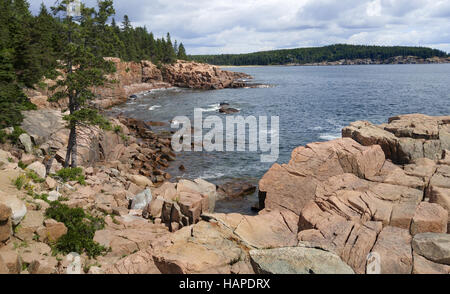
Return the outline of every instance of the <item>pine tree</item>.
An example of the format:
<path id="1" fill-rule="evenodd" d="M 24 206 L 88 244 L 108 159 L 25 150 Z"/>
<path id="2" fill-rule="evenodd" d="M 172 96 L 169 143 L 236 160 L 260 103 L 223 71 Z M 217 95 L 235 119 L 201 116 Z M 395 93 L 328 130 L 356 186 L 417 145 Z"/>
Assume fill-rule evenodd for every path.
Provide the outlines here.
<path id="1" fill-rule="evenodd" d="M 68 40 L 65 52 L 61 57 L 61 69 L 64 73 L 61 78 L 51 90 L 58 90 L 50 100 L 55 101 L 69 97 L 69 108 L 70 114 L 63 118 L 68 121 L 70 132 L 65 162 L 65 167 L 71 166 L 72 168 L 77 167 L 77 127 L 81 125 L 98 125 L 102 127 L 108 127 L 106 119 L 99 115 L 97 111 L 89 107 L 87 101 L 96 97 L 90 88 L 104 85 L 107 80 L 105 75 L 114 72 L 115 68 L 111 62 L 106 61 L 102 56 L 98 56 L 94 54 L 98 48 L 98 46 L 102 46 L 101 41 L 92 34 L 92 32 L 99 29 L 99 25 L 105 17 L 111 13 L 110 7 L 113 4 L 109 1 L 99 1 L 99 11 L 92 8 L 82 7 L 82 17 L 79 25 L 73 22 L 70 16 L 63 21 L 63 26 L 68 36 Z M 67 5 L 72 0 L 63 0 L 61 4 L 53 10 L 56 14 L 65 11 Z"/>
<path id="2" fill-rule="evenodd" d="M 42 73 L 48 77 L 55 77 L 54 69 L 56 68 L 57 63 L 56 61 L 60 48 L 58 32 L 58 24 L 49 12 L 44 4 L 42 2 L 38 16 L 34 20 L 33 24 L 32 37 L 33 41 L 36 46 L 35 58 L 38 60 Z"/>
<path id="3" fill-rule="evenodd" d="M 165 63 L 174 63 L 176 60 L 176 56 L 174 47 L 172 43 L 170 33 L 167 33 L 167 38 L 164 44 L 163 49 L 163 58 L 162 62 Z"/>
<path id="4" fill-rule="evenodd" d="M 187 56 L 185 48 L 183 44 L 184 43 L 180 43 L 178 50 L 178 54 L 177 58 L 181 60 L 188 60 L 188 56 Z"/>

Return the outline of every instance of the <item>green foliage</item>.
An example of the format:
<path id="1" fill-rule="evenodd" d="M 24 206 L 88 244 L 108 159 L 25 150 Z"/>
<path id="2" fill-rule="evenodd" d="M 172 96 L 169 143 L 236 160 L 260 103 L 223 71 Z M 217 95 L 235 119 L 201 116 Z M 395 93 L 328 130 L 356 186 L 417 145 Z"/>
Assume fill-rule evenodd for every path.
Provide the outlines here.
<path id="1" fill-rule="evenodd" d="M 97 9 L 82 6 L 83 20 L 79 23 L 75 23 L 64 17 L 65 7 L 69 0 L 58 1 L 59 4 L 50 11 L 42 4 L 38 15 L 34 16 L 30 13 L 28 1 L 24 0 L 0 0 L 0 129 L 20 125 L 23 119 L 21 111 L 37 109 L 21 90 L 25 87 L 42 87 L 42 77 L 55 79 L 59 73 L 55 70 L 62 65 L 80 65 L 78 74 L 69 75 L 67 80 L 74 86 L 66 92 L 55 95 L 52 99 L 57 100 L 68 96 L 69 91 L 76 92 L 80 101 L 85 101 L 96 97 L 87 88 L 102 84 L 103 74 L 108 73 L 112 65 L 104 61 L 102 57 L 118 57 L 125 61 L 132 61 L 151 60 L 155 63 L 171 63 L 175 61 L 174 49 L 171 45 L 170 34 L 167 42 L 164 38 L 155 39 L 154 35 L 144 27 L 133 27 L 129 18 L 125 16 L 122 27 L 118 26 L 114 20 L 109 24 L 110 17 L 115 13 L 112 0 L 105 0 L 97 1 Z M 0 143 L 5 141 L 5 135 L 0 133 Z M 71 42 L 67 42 L 69 31 L 72 38 Z M 64 87 L 67 83 L 62 82 L 57 85 Z"/>
<path id="2" fill-rule="evenodd" d="M 122 132 L 122 128 L 121 127 L 116 125 L 115 127 L 114 125 L 113 131 L 117 134 L 118 134 Z"/>
<path id="3" fill-rule="evenodd" d="M 181 60 L 189 60 L 188 56 L 187 56 L 185 47 L 184 47 L 183 43 L 180 43 L 179 48 L 178 46 L 177 58 Z"/>
<path id="4" fill-rule="evenodd" d="M 60 178 L 65 182 L 70 181 L 77 181 L 82 185 L 86 184 L 85 183 L 85 176 L 84 176 L 82 168 L 63 168 L 56 173 L 56 176 Z"/>
<path id="5" fill-rule="evenodd" d="M 218 65 L 276 65 L 313 63 L 327 61 L 338 61 L 342 59 L 359 59 L 370 58 L 378 60 L 383 60 L 398 56 L 416 56 L 421 58 L 442 57 L 449 56 L 444 52 L 439 50 L 421 47 L 405 47 L 397 46 L 393 47 L 353 45 L 338 44 L 323 47 L 309 48 L 288 49 L 268 51 L 245 54 L 202 55 L 191 56 L 192 60 Z"/>
<path id="6" fill-rule="evenodd" d="M 106 253 L 107 249 L 94 241 L 93 239 L 96 231 L 103 229 L 105 224 L 103 219 L 94 217 L 88 214 L 81 208 L 70 208 L 66 205 L 56 202 L 52 202 L 46 212 L 46 216 L 60 222 L 64 223 L 68 230 L 68 233 L 64 236 L 60 238 L 54 246 L 55 251 L 67 254 L 71 252 L 85 253 L 90 257 L 96 257 Z"/>
<path id="7" fill-rule="evenodd" d="M 4 143 L 8 141 L 9 141 L 14 144 L 16 144 L 19 142 L 19 138 L 22 134 L 26 133 L 24 130 L 17 126 L 15 126 L 12 133 L 11 134 L 7 134 L 7 133 L 1 130 L 0 133 L 0 143 Z"/>
<path id="8" fill-rule="evenodd" d="M 0 130 L 0 142 L 1 144 L 6 143 L 7 137 L 6 131 L 5 133 L 3 130 Z"/>
<path id="9" fill-rule="evenodd" d="M 25 165 L 22 161 L 19 161 L 18 164 L 19 168 L 23 169 L 24 171 L 27 167 L 27 165 Z"/>
<path id="10" fill-rule="evenodd" d="M 27 180 L 25 176 L 23 175 L 21 175 L 17 177 L 13 182 L 14 186 L 15 185 L 18 190 L 20 190 L 27 184 Z"/>
<path id="11" fill-rule="evenodd" d="M 41 183 L 45 182 L 45 179 L 40 178 L 35 172 L 30 170 L 31 171 L 28 171 L 26 175 L 29 179 L 33 180 L 34 183 Z"/>

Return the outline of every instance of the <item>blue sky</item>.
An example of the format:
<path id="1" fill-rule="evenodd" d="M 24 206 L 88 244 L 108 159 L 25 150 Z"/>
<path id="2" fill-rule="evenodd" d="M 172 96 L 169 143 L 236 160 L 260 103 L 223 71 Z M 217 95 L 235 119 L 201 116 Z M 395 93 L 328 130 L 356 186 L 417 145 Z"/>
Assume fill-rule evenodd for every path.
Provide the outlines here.
<path id="1" fill-rule="evenodd" d="M 172 38 L 184 42 L 189 54 L 244 53 L 265 50 L 328 45 L 338 43 L 377 45 L 399 45 L 426 46 L 450 52 L 450 0 L 193 0 L 115 0 L 116 20 L 121 21 L 124 14 L 128 14 L 134 25 L 145 26 L 159 37 L 170 31 Z M 33 12 L 37 11 L 42 1 L 50 7 L 56 0 L 29 0 Z M 95 4 L 97 0 L 81 0 L 87 4 Z"/>

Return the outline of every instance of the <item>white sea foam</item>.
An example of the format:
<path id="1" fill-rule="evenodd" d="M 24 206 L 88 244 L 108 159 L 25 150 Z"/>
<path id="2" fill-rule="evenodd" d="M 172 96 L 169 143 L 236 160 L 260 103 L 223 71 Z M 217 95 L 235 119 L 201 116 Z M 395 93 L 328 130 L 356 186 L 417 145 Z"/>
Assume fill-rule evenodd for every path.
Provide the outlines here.
<path id="1" fill-rule="evenodd" d="M 340 139 L 341 138 L 341 134 L 337 133 L 324 133 L 319 136 L 319 138 L 323 140 L 330 141 L 337 139 Z"/>
<path id="2" fill-rule="evenodd" d="M 226 173 L 218 172 L 207 172 L 203 174 L 200 178 L 206 180 L 211 179 L 215 179 L 220 178 L 226 175 L 224 174 Z"/>
<path id="3" fill-rule="evenodd" d="M 201 108 L 199 109 L 203 112 L 215 112 L 219 110 L 220 108 L 220 104 L 211 104 L 210 106 L 209 104 L 207 108 Z"/>
<path id="4" fill-rule="evenodd" d="M 152 106 L 147 110 L 153 111 L 157 109 L 157 108 L 161 108 L 163 106 L 158 105 L 154 105 Z"/>

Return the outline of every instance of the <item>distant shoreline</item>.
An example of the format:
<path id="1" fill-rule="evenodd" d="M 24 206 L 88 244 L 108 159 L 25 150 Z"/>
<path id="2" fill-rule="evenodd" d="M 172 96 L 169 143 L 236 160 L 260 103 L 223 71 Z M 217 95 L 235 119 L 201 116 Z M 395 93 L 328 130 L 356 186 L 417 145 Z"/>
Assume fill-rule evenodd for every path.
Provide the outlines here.
<path id="1" fill-rule="evenodd" d="M 229 68 L 233 67 L 244 68 L 263 67 L 278 66 L 339 66 L 362 65 L 394 65 L 398 64 L 403 65 L 417 64 L 421 65 L 428 64 L 450 64 L 450 58 L 436 58 L 422 59 L 415 57 L 410 56 L 406 57 L 400 56 L 391 61 L 383 60 L 359 59 L 349 60 L 329 61 L 317 63 L 307 63 L 303 64 L 295 63 L 282 64 L 262 65 L 215 65 L 221 68 Z"/>

